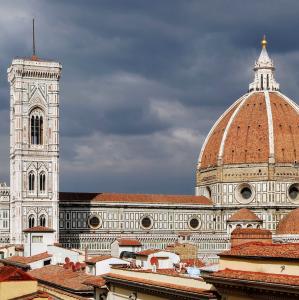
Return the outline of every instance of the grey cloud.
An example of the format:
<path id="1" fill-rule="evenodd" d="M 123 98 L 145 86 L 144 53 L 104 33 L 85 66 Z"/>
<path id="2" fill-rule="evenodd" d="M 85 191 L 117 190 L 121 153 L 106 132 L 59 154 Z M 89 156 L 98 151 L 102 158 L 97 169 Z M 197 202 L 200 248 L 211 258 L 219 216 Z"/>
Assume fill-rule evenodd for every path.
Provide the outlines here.
<path id="1" fill-rule="evenodd" d="M 9 1 L 0 1 L 0 166 L 0 177 L 8 181 L 9 96 L 5 70 L 13 57 L 31 55 L 31 17 L 36 16 L 37 49 L 40 56 L 59 60 L 63 65 L 63 74 L 61 82 L 61 189 L 72 191 L 100 191 L 168 193 L 193 193 L 196 160 L 205 136 L 214 122 L 229 105 L 245 92 L 253 78 L 252 66 L 260 50 L 260 38 L 265 32 L 269 40 L 269 51 L 277 66 L 277 77 L 284 93 L 298 99 L 299 63 L 298 41 L 295 32 L 299 25 L 298 13 L 299 1 L 237 1 L 214 0 L 210 1 L 195 1 L 97 0 L 47 1 L 43 0 Z"/>

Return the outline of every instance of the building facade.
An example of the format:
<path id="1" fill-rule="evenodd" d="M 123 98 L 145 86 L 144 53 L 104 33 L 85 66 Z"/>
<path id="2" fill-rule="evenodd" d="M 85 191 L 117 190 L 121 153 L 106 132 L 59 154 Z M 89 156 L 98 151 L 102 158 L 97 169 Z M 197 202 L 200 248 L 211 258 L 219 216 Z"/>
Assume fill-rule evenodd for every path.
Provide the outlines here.
<path id="1" fill-rule="evenodd" d="M 23 243 L 23 230 L 37 225 L 52 227 L 58 235 L 58 221 L 59 143 L 59 82 L 61 67 L 60 63 L 41 60 L 34 55 L 29 59 L 14 59 L 8 71 L 8 80 L 10 84 L 10 207 L 10 243 Z"/>
<path id="2" fill-rule="evenodd" d="M 177 241 L 179 235 L 188 233 L 189 241 L 197 245 L 199 257 L 211 260 L 216 259 L 216 254 L 228 248 L 232 223 L 231 217 L 240 209 L 247 208 L 259 219 L 254 226 L 270 229 L 274 234 L 278 222 L 299 204 L 299 107 L 279 91 L 279 86 L 274 77 L 274 65 L 266 50 L 266 39 L 262 43 L 262 51 L 254 67 L 254 81 L 249 86 L 248 92 L 239 99 L 218 119 L 205 140 L 197 163 L 196 196 L 156 195 L 100 193 L 59 193 L 59 81 L 61 73 L 61 64 L 33 57 L 26 59 L 14 59 L 9 69 L 11 129 L 10 138 L 10 168 L 11 184 L 10 188 L 4 185 L 0 187 L 0 230 L 2 234 L 2 243 L 23 243 L 23 230 L 37 225 L 52 227 L 56 233 L 56 239 L 65 246 L 82 249 L 88 248 L 91 253 L 109 253 L 112 242 L 119 238 L 128 238 L 140 240 L 144 248 L 163 248 Z M 251 226 L 245 219 L 234 221 L 234 226 L 241 227 Z"/>

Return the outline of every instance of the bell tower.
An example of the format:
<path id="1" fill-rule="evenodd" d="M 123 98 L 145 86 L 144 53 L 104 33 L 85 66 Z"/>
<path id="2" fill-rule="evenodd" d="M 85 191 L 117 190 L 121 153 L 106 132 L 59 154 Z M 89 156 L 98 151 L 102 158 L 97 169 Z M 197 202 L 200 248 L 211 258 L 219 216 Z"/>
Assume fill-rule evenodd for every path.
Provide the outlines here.
<path id="1" fill-rule="evenodd" d="M 33 54 L 30 58 L 18 58 L 13 60 L 11 65 L 8 69 L 8 80 L 10 84 L 10 178 L 11 192 L 10 203 L 11 209 L 10 222 L 11 226 L 10 243 L 23 243 L 23 230 L 29 227 L 40 226 L 50 227 L 55 230 L 55 240 L 58 241 L 58 202 L 59 180 L 59 81 L 62 67 L 60 63 L 41 59 L 35 55 L 35 44 Z"/>

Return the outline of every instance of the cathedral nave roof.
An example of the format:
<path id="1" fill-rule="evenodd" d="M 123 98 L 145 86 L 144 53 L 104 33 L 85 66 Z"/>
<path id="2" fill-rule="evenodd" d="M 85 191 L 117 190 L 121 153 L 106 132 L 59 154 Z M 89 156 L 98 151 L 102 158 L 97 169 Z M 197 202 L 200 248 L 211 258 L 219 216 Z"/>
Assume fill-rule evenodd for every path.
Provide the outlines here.
<path id="1" fill-rule="evenodd" d="M 136 194 L 114 193 L 81 193 L 63 192 L 59 192 L 59 202 L 92 202 L 115 203 L 135 203 L 164 204 L 199 205 L 212 205 L 212 201 L 206 197 L 202 196 L 184 195 L 173 195 L 151 194 Z"/>

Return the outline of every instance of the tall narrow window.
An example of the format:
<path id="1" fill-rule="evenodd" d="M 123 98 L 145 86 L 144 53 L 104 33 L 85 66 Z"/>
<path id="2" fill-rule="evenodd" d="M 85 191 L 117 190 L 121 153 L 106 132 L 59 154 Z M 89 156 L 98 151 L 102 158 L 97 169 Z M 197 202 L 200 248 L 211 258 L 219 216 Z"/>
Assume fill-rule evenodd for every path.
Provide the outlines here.
<path id="1" fill-rule="evenodd" d="M 45 227 L 46 225 L 46 216 L 45 215 L 41 215 L 39 221 L 39 225 Z"/>
<path id="2" fill-rule="evenodd" d="M 28 219 L 28 224 L 30 229 L 31 228 L 35 226 L 35 220 L 34 215 L 30 215 Z"/>
<path id="3" fill-rule="evenodd" d="M 261 74 L 261 90 L 263 90 L 264 89 L 263 84 L 263 74 Z"/>
<path id="4" fill-rule="evenodd" d="M 45 173 L 42 172 L 39 177 L 39 182 L 40 192 L 45 192 L 46 188 L 46 177 Z"/>
<path id="5" fill-rule="evenodd" d="M 269 89 L 269 74 L 267 74 L 267 89 Z"/>
<path id="6" fill-rule="evenodd" d="M 31 140 L 31 144 L 38 145 L 42 145 L 43 143 L 43 125 L 44 127 L 43 120 L 42 112 L 40 109 L 36 109 L 32 111 L 30 119 L 30 128 L 31 134 L 30 132 Z"/>
<path id="7" fill-rule="evenodd" d="M 32 191 L 30 192 L 34 191 L 35 187 L 35 175 L 33 173 L 29 173 L 28 179 L 29 185 L 29 191 Z"/>

